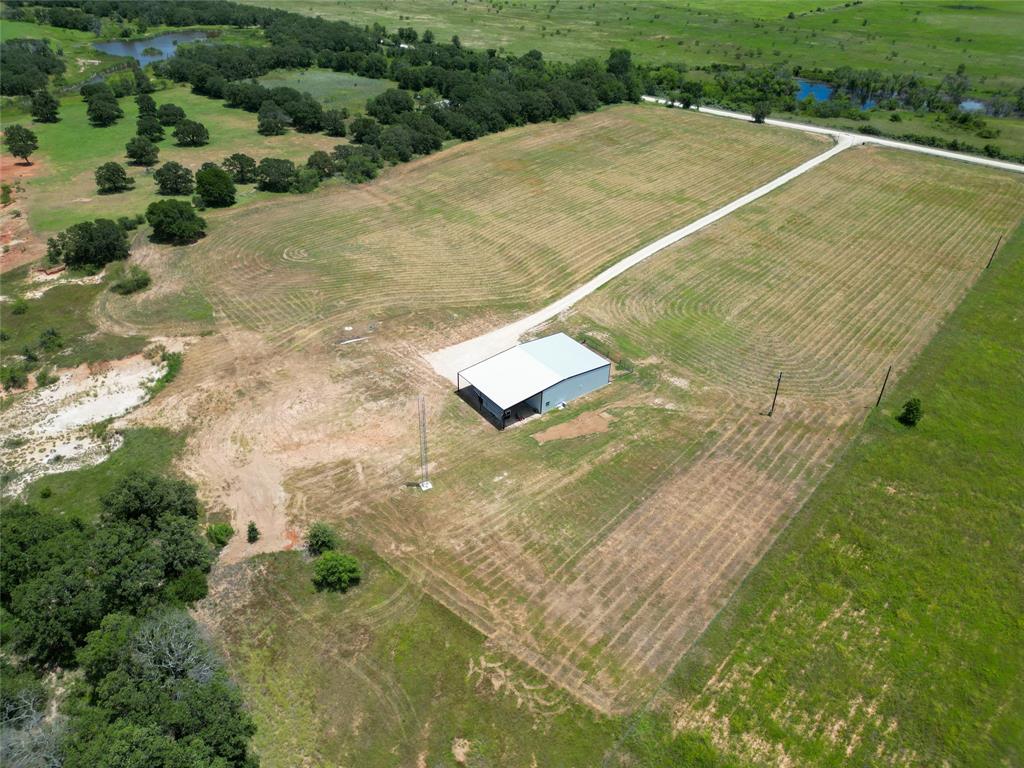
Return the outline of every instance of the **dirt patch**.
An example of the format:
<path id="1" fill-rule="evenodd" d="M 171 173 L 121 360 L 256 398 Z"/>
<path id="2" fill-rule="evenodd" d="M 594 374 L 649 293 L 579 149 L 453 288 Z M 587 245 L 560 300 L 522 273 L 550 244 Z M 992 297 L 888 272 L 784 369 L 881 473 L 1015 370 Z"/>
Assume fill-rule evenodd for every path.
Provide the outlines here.
<path id="1" fill-rule="evenodd" d="M 458 764 L 464 765 L 468 759 L 471 748 L 471 742 L 463 738 L 454 738 L 451 749 L 453 757 Z"/>
<path id="2" fill-rule="evenodd" d="M 555 440 L 569 439 L 592 434 L 607 432 L 613 417 L 603 412 L 588 411 L 565 423 L 544 430 L 533 435 L 534 439 L 540 444 Z"/>
<path id="3" fill-rule="evenodd" d="M 86 364 L 59 372 L 59 380 L 51 386 L 23 393 L 0 417 L 0 432 L 5 436 L 0 455 L 5 470 L 15 475 L 5 489 L 11 493 L 18 493 L 33 480 L 43 475 L 70 470 L 98 463 L 121 443 L 115 434 L 97 433 L 92 427 L 102 422 L 120 417 L 142 404 L 149 396 L 148 387 L 165 371 L 165 364 L 141 354 L 119 360 L 107 362 L 91 368 Z"/>

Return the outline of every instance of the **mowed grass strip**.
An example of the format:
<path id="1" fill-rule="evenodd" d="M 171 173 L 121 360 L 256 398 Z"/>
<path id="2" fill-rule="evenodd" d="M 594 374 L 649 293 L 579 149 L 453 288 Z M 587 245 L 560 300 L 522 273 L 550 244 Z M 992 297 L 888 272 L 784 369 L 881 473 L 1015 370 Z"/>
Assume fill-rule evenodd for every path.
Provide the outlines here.
<path id="1" fill-rule="evenodd" d="M 397 83 L 389 80 L 363 77 L 358 75 L 313 67 L 305 70 L 275 70 L 259 78 L 258 82 L 266 88 L 288 87 L 310 94 L 327 109 L 346 108 L 351 116 L 365 111 L 366 101 L 391 88 L 397 88 Z"/>
<path id="2" fill-rule="evenodd" d="M 366 318 L 447 312 L 449 323 L 467 311 L 493 310 L 507 315 L 555 298 L 636 248 L 732 200 L 824 150 L 829 146 L 816 138 L 648 106 L 618 106 L 563 123 L 522 127 L 462 145 L 386 172 L 379 181 L 358 187 L 335 182 L 304 198 L 282 197 L 266 204 L 213 215 L 210 236 L 188 251 L 195 271 L 203 277 L 215 302 L 229 321 L 285 339 L 298 330 L 354 325 Z"/>
<path id="3" fill-rule="evenodd" d="M 671 678 L 664 706 L 673 708 L 676 727 L 712 728 L 721 746 L 770 765 L 784 752 L 795 760 L 820 765 L 1015 765 L 1024 760 L 1024 738 L 1020 726 L 1024 703 L 1024 612 L 1021 607 L 1024 491 L 1024 407 L 1021 362 L 1024 346 L 1019 287 L 1024 281 L 1024 232 L 1020 228 L 915 364 L 886 395 L 881 408 L 871 414 L 864 431 Z M 925 416 L 914 429 L 903 428 L 894 418 L 908 397 L 922 398 Z"/>

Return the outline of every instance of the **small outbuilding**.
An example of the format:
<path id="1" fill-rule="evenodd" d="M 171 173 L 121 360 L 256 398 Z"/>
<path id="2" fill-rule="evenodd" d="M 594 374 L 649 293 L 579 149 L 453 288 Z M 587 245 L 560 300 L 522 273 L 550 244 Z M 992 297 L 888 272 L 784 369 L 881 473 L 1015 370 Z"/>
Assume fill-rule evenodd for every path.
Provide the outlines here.
<path id="1" fill-rule="evenodd" d="M 611 362 L 563 333 L 558 333 L 508 349 L 459 372 L 457 378 L 458 391 L 463 398 L 493 420 L 500 429 L 511 423 L 534 413 L 542 413 L 602 387 L 610 381 Z"/>

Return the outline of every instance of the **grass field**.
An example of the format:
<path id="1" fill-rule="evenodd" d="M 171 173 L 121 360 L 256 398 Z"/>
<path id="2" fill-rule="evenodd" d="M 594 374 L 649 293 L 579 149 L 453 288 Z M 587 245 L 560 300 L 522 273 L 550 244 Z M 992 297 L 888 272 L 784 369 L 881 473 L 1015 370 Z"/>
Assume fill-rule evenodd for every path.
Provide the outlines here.
<path id="1" fill-rule="evenodd" d="M 94 173 L 98 166 L 107 161 L 125 162 L 125 144 L 135 135 L 137 111 L 133 98 L 122 98 L 120 104 L 125 116 L 113 126 L 99 128 L 90 126 L 86 117 L 86 106 L 79 96 L 62 99 L 60 123 L 32 125 L 38 136 L 40 150 L 32 159 L 42 167 L 31 181 L 32 202 L 29 208 L 29 221 L 37 232 L 47 235 L 83 220 L 100 217 L 114 217 L 142 213 L 150 202 L 158 199 L 155 183 L 142 167 L 129 166 L 128 171 L 137 183 L 132 191 L 111 195 L 97 195 Z M 160 144 L 160 163 L 173 159 L 196 171 L 204 161 L 219 162 L 234 152 L 243 152 L 257 159 L 268 156 L 303 161 L 316 149 L 328 149 L 345 141 L 320 134 L 299 134 L 292 132 L 282 136 L 264 137 L 256 132 L 256 115 L 225 107 L 223 102 L 193 95 L 184 87 L 174 87 L 152 94 L 158 104 L 175 103 L 182 107 L 189 117 L 206 125 L 210 134 L 210 144 L 196 148 L 176 147 L 169 130 Z M 259 193 L 249 186 L 240 188 L 239 203 L 265 198 L 268 193 Z"/>
<path id="2" fill-rule="evenodd" d="M 900 375 L 978 275 L 998 234 L 1014 228 L 1023 214 L 1018 178 L 886 151 L 862 149 L 848 152 L 683 244 L 658 255 L 586 300 L 559 327 L 599 339 L 616 359 L 631 358 L 638 369 L 569 411 L 500 435 L 454 401 L 434 426 L 435 490 L 425 497 L 399 494 L 359 521 L 379 542 L 399 540 L 410 552 L 398 556 L 432 591 L 503 645 L 600 709 L 625 712 L 640 704 L 707 624 L 858 429 L 890 363 Z M 582 408 L 610 418 L 609 430 L 574 440 L 537 445 L 533 433 L 574 418 Z M 785 373 L 777 414 L 765 417 L 777 373 Z"/>
<path id="3" fill-rule="evenodd" d="M 920 0 L 877 0 L 849 7 L 843 3 L 823 4 L 810 0 L 783 3 L 772 0 L 728 4 L 707 0 L 673 3 L 645 0 L 627 3 L 600 1 L 543 3 L 470 0 L 449 3 L 430 0 L 259 0 L 259 4 L 361 24 L 381 23 L 390 29 L 406 26 L 432 30 L 440 40 L 457 34 L 464 43 L 476 48 L 502 48 L 519 55 L 536 48 L 549 58 L 566 60 L 592 56 L 604 58 L 612 47 L 628 47 L 642 61 L 700 65 L 713 63 L 784 64 L 827 69 L 843 66 L 918 74 L 937 81 L 964 62 L 980 93 L 998 89 L 1015 90 L 1024 84 L 1024 14 L 1018 1 L 977 4 L 941 4 Z"/>
<path id="4" fill-rule="evenodd" d="M 311 68 L 303 71 L 287 70 L 276 70 L 258 79 L 266 87 L 290 87 L 300 91 L 309 93 L 327 108 L 345 108 L 352 115 L 365 111 L 366 101 L 388 89 L 397 87 L 397 83 L 388 80 L 367 78 L 352 74 L 317 68 Z"/>
<path id="5" fill-rule="evenodd" d="M 366 578 L 347 594 L 316 593 L 311 582 L 312 563 L 299 553 L 278 553 L 232 567 L 216 577 L 213 597 L 201 606 L 201 618 L 216 629 L 217 640 L 244 692 L 258 726 L 255 744 L 264 765 L 456 766 L 455 752 L 465 749 L 462 765 L 553 765 L 583 768 L 600 764 L 617 731 L 618 722 L 597 716 L 510 658 L 490 648 L 485 638 L 418 590 L 369 550 L 346 547 L 361 560 Z"/>
<path id="6" fill-rule="evenodd" d="M 191 266 L 226 319 L 239 327 L 272 335 L 281 344 L 298 343 L 329 330 L 418 313 L 419 318 L 461 327 L 466 307 L 508 313 L 557 297 L 579 281 L 674 226 L 699 217 L 827 148 L 822 141 L 781 131 L 759 131 L 752 125 L 719 123 L 710 134 L 702 117 L 653 107 L 622 106 L 557 124 L 517 129 L 452 148 L 439 155 L 390 169 L 376 184 L 358 187 L 333 182 L 305 199 L 288 198 L 240 210 L 209 213 L 211 235 L 187 252 Z"/>
<path id="7" fill-rule="evenodd" d="M 722 746 L 759 762 L 776 766 L 786 754 L 798 765 L 1019 765 L 1024 758 L 1024 708 L 1021 577 L 1024 441 L 1021 361 L 1024 350 L 1019 288 L 1024 278 L 1024 231 L 1019 229 L 938 335 L 869 417 L 864 431 L 671 678 L 663 702 L 676 727 L 711 729 Z M 915 429 L 907 429 L 894 421 L 901 404 L 912 395 L 923 399 L 925 415 Z"/>

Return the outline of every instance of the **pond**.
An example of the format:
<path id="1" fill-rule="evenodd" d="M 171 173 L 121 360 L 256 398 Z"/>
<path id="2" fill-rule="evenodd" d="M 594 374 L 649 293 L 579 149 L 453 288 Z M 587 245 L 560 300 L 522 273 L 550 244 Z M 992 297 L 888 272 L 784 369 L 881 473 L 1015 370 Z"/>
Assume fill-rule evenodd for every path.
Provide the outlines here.
<path id="1" fill-rule="evenodd" d="M 812 81 L 801 78 L 795 78 L 798 85 L 797 100 L 802 101 L 810 95 L 816 101 L 826 101 L 831 100 L 834 90 L 831 86 L 824 82 Z M 862 104 L 861 108 L 865 110 L 873 108 L 877 105 L 877 100 L 871 99 Z"/>
<path id="2" fill-rule="evenodd" d="M 150 63 L 168 58 L 174 55 L 176 45 L 207 40 L 207 32 L 200 30 L 184 30 L 164 34 L 150 38 L 135 40 L 115 40 L 93 43 L 94 48 L 110 55 L 132 57 L 143 67 Z"/>

